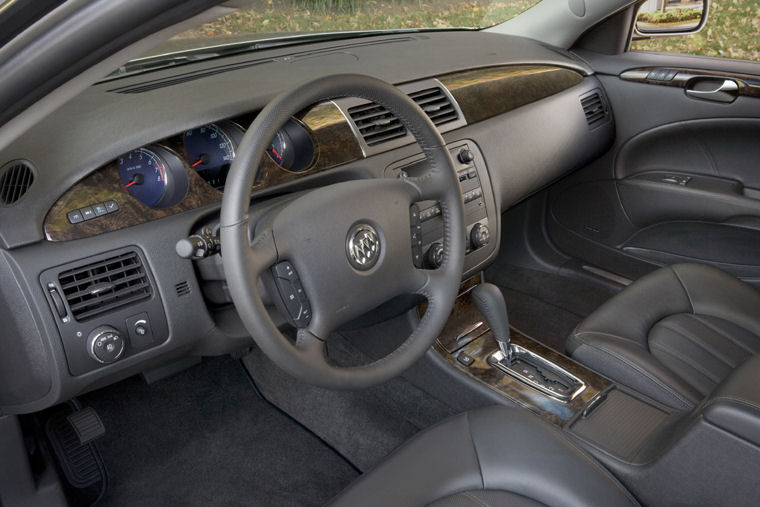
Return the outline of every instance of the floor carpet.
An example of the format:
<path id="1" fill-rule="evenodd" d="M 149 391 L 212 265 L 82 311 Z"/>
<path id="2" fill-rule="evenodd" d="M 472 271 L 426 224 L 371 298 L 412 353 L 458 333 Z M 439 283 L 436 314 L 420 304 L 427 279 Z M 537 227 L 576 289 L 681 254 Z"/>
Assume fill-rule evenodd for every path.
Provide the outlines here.
<path id="1" fill-rule="evenodd" d="M 102 505 L 113 506 L 162 505 L 203 506 L 215 505 L 298 506 L 322 505 L 359 475 L 356 469 L 320 439 L 257 395 L 241 363 L 228 357 L 204 360 L 201 364 L 174 376 L 149 385 L 135 377 L 81 397 L 82 405 L 96 408 L 107 429 L 107 434 L 97 442 L 109 474 L 109 489 Z"/>

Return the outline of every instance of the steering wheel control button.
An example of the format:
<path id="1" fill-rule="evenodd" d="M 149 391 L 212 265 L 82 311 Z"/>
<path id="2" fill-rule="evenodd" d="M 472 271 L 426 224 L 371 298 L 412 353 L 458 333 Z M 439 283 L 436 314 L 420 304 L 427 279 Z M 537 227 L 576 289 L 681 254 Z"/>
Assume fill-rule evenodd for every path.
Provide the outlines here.
<path id="1" fill-rule="evenodd" d="M 347 236 L 346 247 L 347 256 L 350 264 L 357 270 L 364 271 L 371 269 L 378 262 L 381 252 L 381 247 L 380 238 L 377 232 L 371 225 L 362 223 L 352 227 Z"/>
<path id="2" fill-rule="evenodd" d="M 422 217 L 418 205 L 415 204 L 410 207 L 410 235 L 412 250 L 412 257 L 414 266 L 421 269 L 423 265 L 423 245 L 422 222 Z"/>
<path id="3" fill-rule="evenodd" d="M 305 327 L 309 324 L 311 317 L 311 310 L 310 305 L 297 273 L 290 262 L 284 261 L 275 265 L 273 269 L 276 284 L 281 298 L 288 313 L 296 326 L 300 328 Z"/>
<path id="4" fill-rule="evenodd" d="M 142 312 L 142 313 L 134 315 L 126 319 L 125 323 L 129 334 L 130 342 L 131 346 L 136 349 L 141 349 L 147 347 L 152 344 L 154 339 L 147 312 Z"/>
<path id="5" fill-rule="evenodd" d="M 117 201 L 113 200 L 108 200 L 103 203 L 105 206 L 108 213 L 111 213 L 119 210 L 119 207 Z"/>
<path id="6" fill-rule="evenodd" d="M 105 364 L 111 363 L 120 358 L 125 349 L 125 345 L 124 340 L 119 331 L 109 326 L 100 326 L 92 331 L 89 335 L 87 341 L 87 350 L 89 355 L 98 362 Z"/>

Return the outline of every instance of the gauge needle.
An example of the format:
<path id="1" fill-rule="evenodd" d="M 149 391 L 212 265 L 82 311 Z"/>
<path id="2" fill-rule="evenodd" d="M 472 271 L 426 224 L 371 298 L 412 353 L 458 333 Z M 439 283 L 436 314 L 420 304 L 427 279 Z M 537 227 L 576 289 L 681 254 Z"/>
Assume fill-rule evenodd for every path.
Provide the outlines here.
<path id="1" fill-rule="evenodd" d="M 143 178 L 142 174 L 137 173 L 139 174 L 135 174 L 135 175 L 132 181 L 131 181 L 125 185 L 125 188 L 129 188 L 134 185 L 137 184 L 139 185 L 143 183 Z"/>
<path id="2" fill-rule="evenodd" d="M 282 156 L 278 153 L 276 149 L 272 148 L 271 149 L 274 154 L 278 159 L 282 159 Z"/>
<path id="3" fill-rule="evenodd" d="M 202 158 L 200 159 L 191 165 L 193 168 L 203 163 L 203 159 Z"/>

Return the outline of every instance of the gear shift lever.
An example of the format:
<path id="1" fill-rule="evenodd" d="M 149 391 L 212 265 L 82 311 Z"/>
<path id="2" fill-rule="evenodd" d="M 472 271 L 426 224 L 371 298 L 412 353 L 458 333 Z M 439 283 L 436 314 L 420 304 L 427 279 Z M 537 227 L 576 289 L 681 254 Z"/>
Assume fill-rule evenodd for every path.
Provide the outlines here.
<path id="1" fill-rule="evenodd" d="M 498 287 L 489 283 L 482 283 L 474 288 L 471 294 L 473 303 L 486 320 L 495 338 L 504 357 L 509 361 L 512 356 L 512 349 L 510 345 L 510 332 L 509 323 L 506 305 L 502 294 Z"/>

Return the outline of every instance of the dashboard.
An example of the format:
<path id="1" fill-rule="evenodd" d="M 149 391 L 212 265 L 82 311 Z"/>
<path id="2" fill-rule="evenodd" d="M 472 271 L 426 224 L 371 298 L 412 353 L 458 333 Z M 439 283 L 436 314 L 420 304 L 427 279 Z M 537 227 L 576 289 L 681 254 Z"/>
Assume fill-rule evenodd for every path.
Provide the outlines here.
<path id="1" fill-rule="evenodd" d="M 176 255 L 176 244 L 192 235 L 214 236 L 227 173 L 237 147 L 259 110 L 281 90 L 319 75 L 362 72 L 392 82 L 419 104 L 444 137 L 459 175 L 467 228 L 464 278 L 484 269 L 495 258 L 500 244 L 501 213 L 532 193 L 603 154 L 612 141 L 615 126 L 600 83 L 581 60 L 526 39 L 478 32 L 441 32 L 310 44 L 206 61 L 95 84 L 0 152 L 0 164 L 27 165 L 35 178 L 18 202 L 4 208 L 0 234 L 0 299 L 10 302 L 0 309 L 7 330 L 0 335 L 0 410 L 5 413 L 33 412 L 80 393 L 188 357 L 228 353 L 251 345 L 228 297 L 220 254 L 192 261 Z M 410 133 L 382 106 L 354 98 L 340 98 L 313 105 L 293 117 L 272 140 L 251 189 L 253 217 L 265 213 L 268 207 L 314 188 L 357 178 L 388 178 L 424 169 L 424 161 Z M 436 202 L 419 202 L 415 211 L 421 235 L 412 237 L 414 262 L 434 270 L 442 231 Z M 281 322 L 294 323 L 293 315 L 270 297 L 273 315 Z"/>

